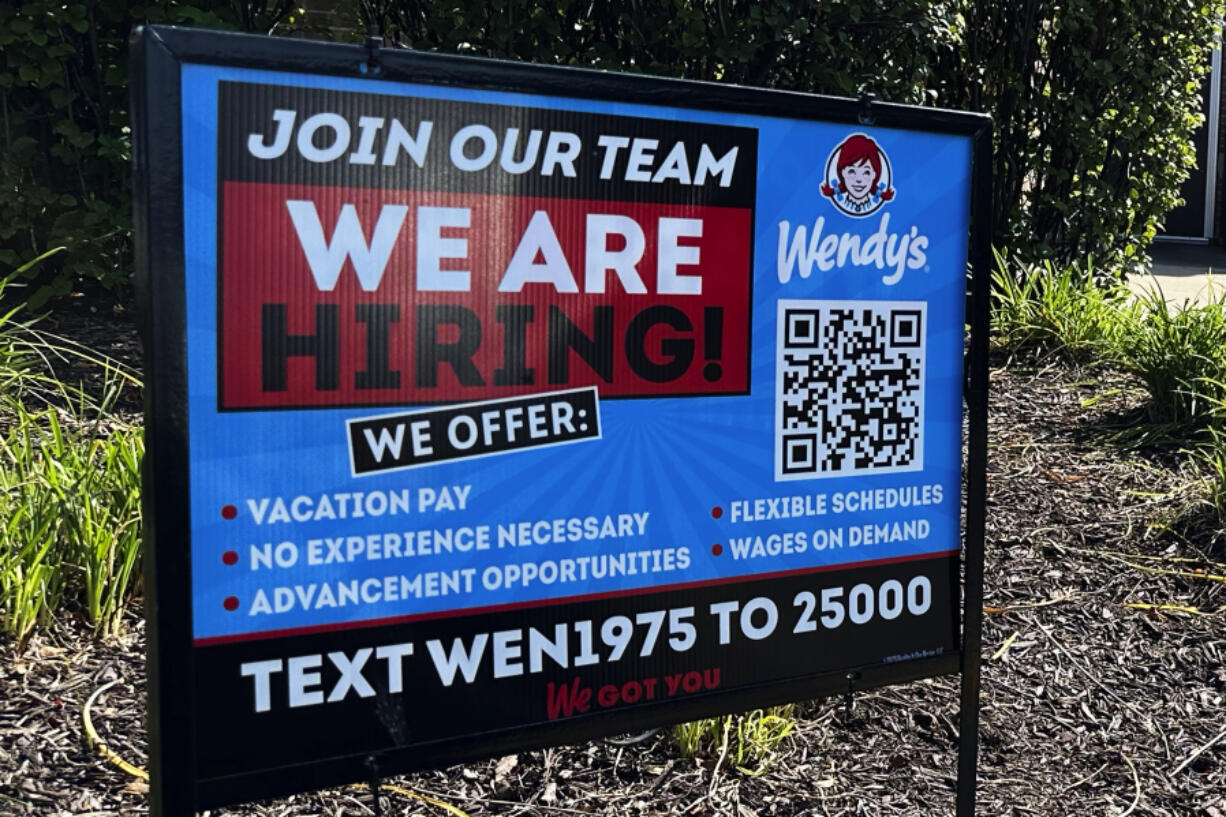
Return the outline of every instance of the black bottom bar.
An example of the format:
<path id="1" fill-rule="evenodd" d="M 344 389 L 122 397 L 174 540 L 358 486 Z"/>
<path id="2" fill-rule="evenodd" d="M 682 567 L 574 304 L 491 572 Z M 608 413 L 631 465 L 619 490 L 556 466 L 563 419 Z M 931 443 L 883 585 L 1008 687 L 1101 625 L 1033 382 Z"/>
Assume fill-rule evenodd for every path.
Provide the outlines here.
<path id="1" fill-rule="evenodd" d="M 955 672 L 960 667 L 956 636 L 956 557 L 942 557 L 666 592 L 196 648 L 200 809 L 366 779 L 365 758 L 374 754 L 384 775 L 672 723 L 846 691 L 846 672 L 859 671 L 858 689 Z M 647 645 L 653 621 L 660 623 L 651 649 Z M 549 639 L 550 653 L 541 652 L 542 638 Z M 471 662 L 458 661 L 461 646 Z"/>

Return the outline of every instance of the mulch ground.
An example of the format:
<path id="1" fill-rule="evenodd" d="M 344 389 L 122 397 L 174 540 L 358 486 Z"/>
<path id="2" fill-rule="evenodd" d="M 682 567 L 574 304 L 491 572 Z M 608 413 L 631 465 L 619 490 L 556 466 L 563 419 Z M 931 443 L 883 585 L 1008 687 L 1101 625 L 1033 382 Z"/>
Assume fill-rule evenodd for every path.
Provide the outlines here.
<path id="1" fill-rule="evenodd" d="M 1126 450 L 1104 443 L 1103 437 L 1130 424 L 1144 398 L 1134 382 L 1112 371 L 1010 363 L 993 373 L 979 815 L 1142 815 L 1226 817 L 1226 584 L 1226 548 L 1204 510 L 1192 470 L 1171 450 Z M 839 699 L 799 704 L 796 727 L 765 774 L 748 777 L 714 756 L 683 760 L 665 732 L 635 747 L 595 743 L 528 753 L 391 780 L 401 788 L 444 801 L 470 815 L 650 815 L 952 815 L 957 745 L 957 678 L 941 678 L 860 694 L 849 719 Z M 133 608 L 128 635 L 110 643 L 95 642 L 78 620 L 66 619 L 19 652 L 13 643 L 0 643 L 0 815 L 145 815 L 144 784 L 86 747 L 80 713 L 89 696 L 110 683 L 91 708 L 97 731 L 116 753 L 137 766 L 145 765 L 143 624 Z M 373 814 L 370 791 L 348 788 L 215 812 L 219 814 L 304 817 Z M 395 792 L 384 795 L 384 814 L 444 814 L 437 806 Z"/>

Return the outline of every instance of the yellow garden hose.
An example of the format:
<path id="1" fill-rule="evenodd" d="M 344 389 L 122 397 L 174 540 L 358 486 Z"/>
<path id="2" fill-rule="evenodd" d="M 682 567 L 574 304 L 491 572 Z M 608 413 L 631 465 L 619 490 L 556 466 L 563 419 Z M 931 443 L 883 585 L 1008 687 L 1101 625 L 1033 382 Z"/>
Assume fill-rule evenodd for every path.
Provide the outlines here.
<path id="1" fill-rule="evenodd" d="M 438 807 L 457 817 L 470 817 L 465 812 L 452 805 L 445 802 L 404 788 L 389 784 L 380 784 L 380 791 L 392 792 L 413 799 L 417 799 Z M 349 788 L 368 790 L 369 786 L 365 784 L 354 784 Z"/>
<path id="2" fill-rule="evenodd" d="M 94 749 L 106 759 L 129 774 L 140 779 L 148 781 L 149 777 L 147 772 L 129 763 L 107 746 L 99 737 L 93 725 L 90 713 L 92 705 L 99 696 L 108 689 L 118 683 L 118 678 L 105 684 L 94 691 L 89 697 L 82 711 L 82 719 L 88 746 Z"/>

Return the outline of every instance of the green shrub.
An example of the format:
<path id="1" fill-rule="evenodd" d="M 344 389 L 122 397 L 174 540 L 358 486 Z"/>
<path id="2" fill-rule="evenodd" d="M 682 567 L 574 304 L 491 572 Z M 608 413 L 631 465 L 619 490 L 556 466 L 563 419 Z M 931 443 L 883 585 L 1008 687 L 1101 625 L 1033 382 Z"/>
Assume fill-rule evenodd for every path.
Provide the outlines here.
<path id="1" fill-rule="evenodd" d="M 673 0 L 617 0 L 595 3 L 566 0 L 546 5 L 526 0 L 493 4 L 479 0 L 459 0 L 445 4 L 395 0 L 379 3 L 354 3 L 364 25 L 378 24 L 388 41 L 420 50 L 434 50 L 833 94 L 853 95 L 866 88 L 889 100 L 916 103 L 934 99 L 939 51 L 953 51 L 959 21 L 956 3 L 883 0 L 843 0 L 836 2 L 781 0 L 727 0 L 717 3 L 692 3 Z"/>
<path id="2" fill-rule="evenodd" d="M 890 101 L 929 103 L 991 113 L 997 125 L 993 163 L 995 244 L 1028 261 L 1052 260 L 1060 267 L 1091 255 L 1109 270 L 1139 267 L 1163 216 L 1178 202 L 1179 190 L 1195 159 L 1190 136 L 1201 121 L 1199 84 L 1220 31 L 1223 2 L 1172 3 L 1167 0 L 840 0 L 730 0 L 718 3 L 682 3 L 675 0 L 624 0 L 594 4 L 569 0 L 547 6 L 522 0 L 496 5 L 471 0 L 442 4 L 394 0 L 354 3 L 363 23 L 379 24 L 392 42 L 412 47 L 844 95 L 869 90 Z"/>
<path id="3" fill-rule="evenodd" d="M 942 102 L 992 113 L 997 127 L 993 162 L 995 241 L 1030 260 L 1051 258 L 1060 266 L 1091 255 L 1108 268 L 1140 267 L 1147 246 L 1169 210 L 1178 202 L 1179 188 L 1194 161 L 1190 137 L 1200 120 L 1199 81 L 1207 72 L 1209 51 L 1218 40 L 1224 5 L 1218 0 L 1201 3 L 1176 3 L 1165 0 L 972 0 L 960 5 L 966 20 L 960 69 L 944 73 L 963 85 L 942 96 Z"/>
<path id="4" fill-rule="evenodd" d="M 110 290 L 126 290 L 131 273 L 130 137 L 128 115 L 128 34 L 135 24 L 154 22 L 265 30 L 292 11 L 289 3 L 257 0 L 199 0 L 192 2 L 157 0 L 142 4 L 88 0 L 27 0 L 21 3 L 0 3 L 0 276 L 12 271 L 22 259 L 37 256 L 53 246 L 65 246 L 66 252 L 36 272 L 38 285 L 29 292 L 35 308 L 51 296 L 67 294 L 84 281 L 93 281 Z"/>
<path id="5" fill-rule="evenodd" d="M 1112 358 L 1117 355 L 1128 327 L 1134 323 L 1139 310 L 1125 287 L 1116 281 L 1097 283 L 1093 263 L 1071 264 L 1058 269 L 1049 261 L 1031 265 L 1010 263 L 998 252 L 992 278 L 992 331 L 994 346 L 1008 353 L 1027 351 L 1050 354 L 1076 362 Z"/>
<path id="6" fill-rule="evenodd" d="M 391 43 L 418 48 L 843 95 L 869 90 L 886 100 L 986 111 L 996 118 L 994 243 L 1029 261 L 1050 259 L 1059 267 L 1092 254 L 1105 270 L 1136 268 L 1193 163 L 1190 135 L 1200 121 L 1198 89 L 1223 12 L 1223 1 L 1113 0 L 782 0 L 685 3 L 674 0 L 616 0 L 597 4 L 568 0 L 546 5 L 520 0 L 500 4 L 463 0 L 443 4 L 406 0 L 350 0 L 337 11 L 331 31 L 359 37 L 366 24 L 379 24 Z M 34 1 L 0 6 L 0 106 L 4 114 L 0 168 L 0 274 L 51 246 L 64 244 L 69 250 L 40 276 L 35 302 L 90 280 L 123 289 L 131 266 L 125 37 L 133 24 L 146 20 L 265 31 L 294 12 L 289 3 L 251 0 L 160 0 L 146 4 Z"/>

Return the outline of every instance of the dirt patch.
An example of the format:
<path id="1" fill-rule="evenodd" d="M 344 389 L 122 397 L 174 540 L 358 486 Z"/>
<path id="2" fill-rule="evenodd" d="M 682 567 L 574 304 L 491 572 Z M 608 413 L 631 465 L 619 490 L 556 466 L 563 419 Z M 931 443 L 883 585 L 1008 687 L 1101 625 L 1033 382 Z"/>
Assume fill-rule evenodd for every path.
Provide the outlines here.
<path id="1" fill-rule="evenodd" d="M 993 372 L 979 814 L 1226 816 L 1226 559 L 1218 531 L 1202 522 L 1194 476 L 1174 451 L 1117 451 L 1100 439 L 1144 399 L 1134 382 L 1112 371 L 1015 366 Z M 766 774 L 751 778 L 715 756 L 682 761 L 665 733 L 633 748 L 592 742 L 403 777 L 389 782 L 476 815 L 648 814 L 803 815 L 931 815 L 952 813 L 956 755 L 957 678 L 940 678 L 861 694 L 849 720 L 839 699 L 799 705 L 797 727 Z M 117 680 L 93 705 L 94 725 L 112 748 L 130 762 L 143 767 L 143 626 L 133 609 L 129 635 L 112 643 L 95 643 L 79 622 L 64 620 L 18 655 L 11 642 L 0 646 L 0 815 L 136 815 L 146 813 L 141 783 L 85 747 L 80 717 L 85 700 L 102 685 Z M 349 788 L 216 812 L 229 815 L 372 815 L 370 792 Z M 395 792 L 385 796 L 385 814 L 444 814 L 436 805 Z"/>

